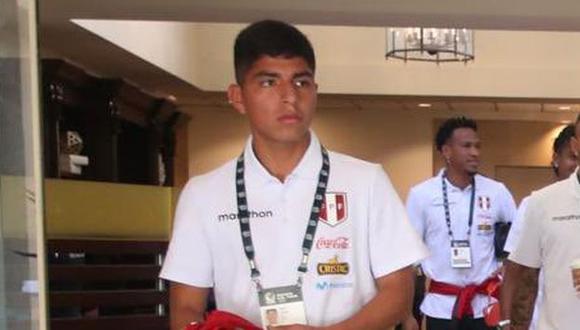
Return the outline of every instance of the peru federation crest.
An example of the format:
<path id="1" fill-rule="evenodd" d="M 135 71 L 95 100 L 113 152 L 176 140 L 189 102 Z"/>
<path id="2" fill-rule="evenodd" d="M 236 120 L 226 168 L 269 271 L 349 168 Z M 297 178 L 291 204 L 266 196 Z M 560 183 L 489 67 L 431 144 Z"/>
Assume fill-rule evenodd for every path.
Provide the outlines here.
<path id="1" fill-rule="evenodd" d="M 332 227 L 334 227 L 344 222 L 347 218 L 347 202 L 346 193 L 336 192 L 327 192 L 321 207 L 319 219 L 322 222 Z"/>
<path id="2" fill-rule="evenodd" d="M 491 206 L 491 202 L 490 197 L 486 196 L 478 196 L 478 204 L 480 209 L 484 211 L 486 211 L 490 210 Z"/>

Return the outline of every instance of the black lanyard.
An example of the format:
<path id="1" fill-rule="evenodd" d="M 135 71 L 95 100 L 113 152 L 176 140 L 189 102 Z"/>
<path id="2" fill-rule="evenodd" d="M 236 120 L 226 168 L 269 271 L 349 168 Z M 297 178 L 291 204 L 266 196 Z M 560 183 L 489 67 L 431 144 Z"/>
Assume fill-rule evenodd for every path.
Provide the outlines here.
<path id="1" fill-rule="evenodd" d="M 256 283 L 258 290 L 262 289 L 259 281 L 260 273 L 255 262 L 255 252 L 251 232 L 249 220 L 250 220 L 248 207 L 244 173 L 245 169 L 244 162 L 244 154 L 242 153 L 237 160 L 236 173 L 236 191 L 238 210 L 238 217 L 240 226 L 240 230 L 245 253 L 250 265 L 252 280 Z M 330 168 L 329 158 L 327 150 L 321 145 L 322 163 L 318 178 L 318 181 L 309 220 L 303 241 L 302 248 L 303 255 L 298 269 L 299 275 L 297 284 L 301 285 L 302 279 L 302 275 L 307 272 L 309 254 L 310 254 L 318 223 L 320 211 L 326 191 Z"/>
<path id="2" fill-rule="evenodd" d="M 443 173 L 441 177 L 442 183 L 443 201 L 446 221 L 448 232 L 451 242 L 455 241 L 454 240 L 453 233 L 451 227 L 451 222 L 449 206 L 446 178 L 446 173 Z M 467 236 L 467 240 L 469 241 L 473 219 L 474 206 L 475 192 L 475 177 L 473 177 L 472 181 L 470 206 L 469 213 L 468 225 Z"/>

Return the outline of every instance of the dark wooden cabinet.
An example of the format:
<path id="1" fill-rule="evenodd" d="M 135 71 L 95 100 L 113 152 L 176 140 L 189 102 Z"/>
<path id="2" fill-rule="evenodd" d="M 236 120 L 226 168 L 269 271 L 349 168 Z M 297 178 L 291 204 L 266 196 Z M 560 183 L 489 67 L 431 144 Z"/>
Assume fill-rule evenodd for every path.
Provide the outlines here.
<path id="1" fill-rule="evenodd" d="M 53 178 L 72 178 L 86 180 L 173 186 L 173 170 L 175 143 L 175 126 L 182 116 L 176 109 L 175 104 L 166 99 L 155 97 L 121 79 L 105 79 L 89 74 L 80 68 L 64 60 L 42 60 L 44 159 L 45 176 Z M 88 157 L 88 165 L 82 166 L 81 174 L 75 174 L 63 169 L 59 163 L 67 152 L 63 141 L 69 132 L 74 132 L 83 140 L 83 146 L 80 156 Z"/>

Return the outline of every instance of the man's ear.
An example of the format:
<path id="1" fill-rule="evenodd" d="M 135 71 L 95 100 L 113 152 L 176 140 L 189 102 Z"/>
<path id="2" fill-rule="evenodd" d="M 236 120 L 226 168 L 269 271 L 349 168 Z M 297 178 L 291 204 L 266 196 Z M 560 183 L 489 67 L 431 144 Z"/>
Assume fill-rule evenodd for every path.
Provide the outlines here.
<path id="1" fill-rule="evenodd" d="M 558 161 L 558 154 L 557 152 L 553 152 L 552 155 L 552 162 L 551 162 L 553 167 L 557 168 L 559 166 Z M 570 147 L 572 148 L 571 144 Z"/>
<path id="2" fill-rule="evenodd" d="M 450 163 L 451 155 L 451 147 L 447 144 L 445 144 L 441 146 L 441 154 L 443 157 L 446 164 L 448 164 Z"/>
<path id="3" fill-rule="evenodd" d="M 576 137 L 572 137 L 570 141 L 570 145 L 573 153 L 577 158 L 580 154 L 580 141 L 579 137 L 575 136 Z"/>
<path id="4" fill-rule="evenodd" d="M 228 102 L 233 106 L 235 110 L 241 114 L 245 114 L 246 110 L 243 101 L 243 97 L 242 93 L 241 86 L 237 84 L 230 84 L 227 91 Z"/>

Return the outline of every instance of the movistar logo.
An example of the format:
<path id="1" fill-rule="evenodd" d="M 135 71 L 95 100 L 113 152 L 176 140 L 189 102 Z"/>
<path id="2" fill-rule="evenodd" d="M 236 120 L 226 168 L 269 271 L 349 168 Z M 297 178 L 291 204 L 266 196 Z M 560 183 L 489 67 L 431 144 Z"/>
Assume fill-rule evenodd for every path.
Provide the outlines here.
<path id="1" fill-rule="evenodd" d="M 346 289 L 354 287 L 352 282 L 338 282 L 324 281 L 320 281 L 316 283 L 316 288 L 319 290 L 323 290 L 342 289 Z"/>

